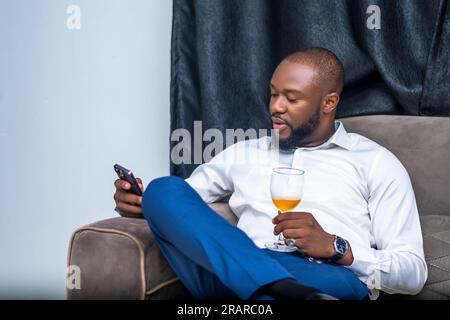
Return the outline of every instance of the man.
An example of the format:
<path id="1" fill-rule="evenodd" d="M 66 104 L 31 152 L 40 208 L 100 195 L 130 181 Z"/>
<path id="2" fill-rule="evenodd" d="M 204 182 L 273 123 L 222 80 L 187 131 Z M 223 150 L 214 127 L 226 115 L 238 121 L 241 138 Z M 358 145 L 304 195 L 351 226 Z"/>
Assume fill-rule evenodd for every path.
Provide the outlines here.
<path id="1" fill-rule="evenodd" d="M 343 65 L 333 53 L 323 48 L 312 48 L 291 55 L 284 59 L 276 69 L 270 83 L 271 96 L 270 109 L 274 129 L 278 129 L 278 145 L 269 137 L 239 142 L 220 153 L 209 162 L 198 167 L 186 181 L 175 177 L 158 178 L 149 184 L 142 199 L 129 193 L 129 184 L 120 180 L 116 181 L 115 203 L 123 216 L 145 216 L 163 253 L 174 270 L 194 297 L 201 299 L 217 298 L 264 299 L 325 299 L 333 296 L 342 299 L 376 299 L 379 289 L 391 293 L 416 294 L 422 289 L 427 277 L 419 219 L 415 198 L 408 174 L 397 158 L 385 148 L 360 135 L 347 133 L 342 123 L 334 120 L 344 81 Z M 306 171 L 304 197 L 298 211 L 277 214 L 271 202 L 269 187 L 271 169 L 282 166 L 295 167 Z M 236 227 L 212 211 L 206 204 L 215 201 L 230 193 L 230 207 L 239 220 Z M 264 243 L 272 240 L 280 233 L 299 250 L 292 253 L 275 252 L 264 248 Z M 326 262 L 318 263 L 304 257 L 309 257 Z M 236 161 L 245 153 L 245 161 Z"/>

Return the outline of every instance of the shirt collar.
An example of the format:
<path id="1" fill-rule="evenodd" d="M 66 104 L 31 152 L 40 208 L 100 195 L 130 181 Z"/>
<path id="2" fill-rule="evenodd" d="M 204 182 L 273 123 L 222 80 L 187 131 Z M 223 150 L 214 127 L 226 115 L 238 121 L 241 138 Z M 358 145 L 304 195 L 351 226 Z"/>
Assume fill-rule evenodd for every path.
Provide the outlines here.
<path id="1" fill-rule="evenodd" d="M 329 146 L 327 145 L 332 144 L 333 144 L 348 150 L 352 150 L 352 145 L 350 137 L 341 121 L 336 120 L 335 123 L 335 127 L 336 131 L 335 132 L 323 145 Z"/>
<path id="2" fill-rule="evenodd" d="M 352 150 L 352 145 L 350 137 L 341 121 L 335 120 L 335 131 L 333 135 L 325 142 L 319 146 L 302 148 L 305 150 L 309 150 L 326 149 L 333 145 L 341 147 L 350 151 Z M 275 146 L 271 142 L 272 138 L 269 141 L 269 149 L 271 149 Z"/>

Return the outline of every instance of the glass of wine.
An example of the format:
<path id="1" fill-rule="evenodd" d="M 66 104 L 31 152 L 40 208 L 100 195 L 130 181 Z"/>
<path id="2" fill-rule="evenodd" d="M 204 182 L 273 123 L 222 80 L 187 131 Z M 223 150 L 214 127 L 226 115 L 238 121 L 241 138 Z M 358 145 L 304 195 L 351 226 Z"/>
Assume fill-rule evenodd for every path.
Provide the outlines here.
<path id="1" fill-rule="evenodd" d="M 304 179 L 305 171 L 296 168 L 286 167 L 273 168 L 271 177 L 270 186 L 272 201 L 281 213 L 294 210 L 299 205 L 303 197 Z M 282 252 L 292 252 L 297 250 L 296 245 L 287 245 L 286 246 L 282 232 L 275 242 L 268 242 L 264 245 L 270 250 Z"/>

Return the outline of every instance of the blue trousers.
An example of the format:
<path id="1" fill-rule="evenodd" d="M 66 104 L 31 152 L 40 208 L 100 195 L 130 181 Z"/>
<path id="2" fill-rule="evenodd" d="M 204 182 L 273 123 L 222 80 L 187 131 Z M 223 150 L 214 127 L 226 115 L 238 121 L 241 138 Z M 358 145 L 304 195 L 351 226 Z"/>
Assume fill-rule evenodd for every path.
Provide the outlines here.
<path id="1" fill-rule="evenodd" d="M 259 248 L 253 242 L 245 233 L 213 211 L 201 198 L 197 192 L 181 178 L 171 176 L 155 179 L 147 187 L 143 196 L 142 208 L 157 243 L 170 265 L 191 294 L 197 299 L 245 299 L 254 298 L 254 293 L 263 286 L 282 279 L 290 278 L 295 279 L 304 284 L 341 299 L 364 299 L 369 290 L 351 270 L 340 265 L 311 262 L 303 258 L 297 253 L 281 253 Z M 267 296 L 260 296 L 259 299 L 271 298 Z"/>

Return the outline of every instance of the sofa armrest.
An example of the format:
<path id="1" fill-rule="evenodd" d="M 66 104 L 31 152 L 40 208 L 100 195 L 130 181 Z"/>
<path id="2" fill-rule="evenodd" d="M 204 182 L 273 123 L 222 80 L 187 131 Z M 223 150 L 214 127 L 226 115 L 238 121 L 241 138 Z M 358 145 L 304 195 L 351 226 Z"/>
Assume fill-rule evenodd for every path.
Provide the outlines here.
<path id="1" fill-rule="evenodd" d="M 153 236 L 145 219 L 136 219 L 119 217 L 96 222 L 78 229 L 73 234 L 69 244 L 68 265 L 77 265 L 80 269 L 80 289 L 67 289 L 67 299 L 170 299 L 188 296 L 187 292 L 170 267 L 154 241 Z"/>
<path id="2" fill-rule="evenodd" d="M 73 234 L 69 243 L 68 258 L 68 265 L 78 266 L 80 271 L 80 289 L 67 289 L 67 299 L 190 299 L 190 295 L 171 268 L 155 242 L 150 229 L 145 219 L 139 219 L 118 217 L 96 222 L 78 229 Z M 218 213 L 231 223 L 236 223 L 237 219 L 226 203 L 217 203 L 209 205 Z"/>

